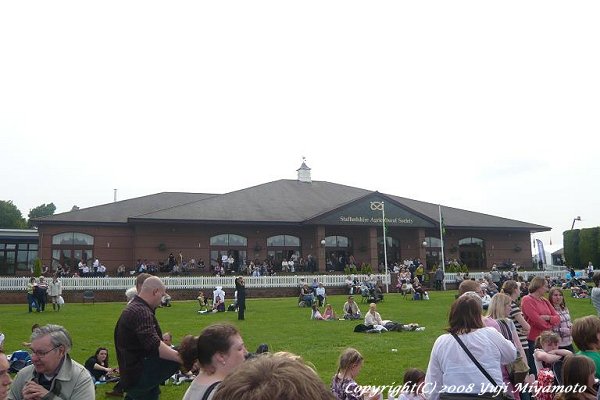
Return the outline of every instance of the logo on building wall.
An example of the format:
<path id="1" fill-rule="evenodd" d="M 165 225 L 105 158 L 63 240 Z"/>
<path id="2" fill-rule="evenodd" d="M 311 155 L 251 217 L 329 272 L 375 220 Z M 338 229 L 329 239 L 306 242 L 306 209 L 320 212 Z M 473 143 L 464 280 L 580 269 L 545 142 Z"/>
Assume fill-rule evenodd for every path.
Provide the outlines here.
<path id="1" fill-rule="evenodd" d="M 371 203 L 370 201 L 370 209 L 374 211 L 383 211 L 384 204 L 383 203 L 383 202 L 376 201 L 372 201 Z"/>

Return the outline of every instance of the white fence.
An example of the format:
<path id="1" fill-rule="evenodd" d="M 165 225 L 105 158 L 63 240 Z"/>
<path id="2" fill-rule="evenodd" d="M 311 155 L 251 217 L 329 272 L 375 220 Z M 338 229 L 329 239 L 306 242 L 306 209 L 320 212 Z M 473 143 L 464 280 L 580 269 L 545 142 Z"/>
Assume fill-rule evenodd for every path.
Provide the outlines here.
<path id="1" fill-rule="evenodd" d="M 262 288 L 297 287 L 303 282 L 311 284 L 315 278 L 326 287 L 345 286 L 346 275 L 327 275 L 296 275 L 253 277 L 245 277 L 246 288 Z M 91 278 L 77 277 L 61 278 L 63 290 L 69 291 L 92 290 L 125 290 L 135 285 L 135 277 L 114 278 L 110 277 L 95 277 Z M 205 276 L 181 276 L 179 277 L 160 277 L 168 289 L 189 289 L 212 288 L 218 286 L 234 288 L 234 276 L 223 277 Z M 26 277 L 0 277 L 0 291 L 24 291 L 30 278 Z M 535 275 L 564 278 L 567 271 L 523 271 L 519 273 L 527 279 Z M 396 280 L 389 273 L 386 279 L 385 274 L 377 274 L 375 279 L 381 279 L 383 283 L 393 284 Z M 445 273 L 445 283 L 456 283 L 456 273 Z M 472 278 L 479 279 L 490 272 L 476 272 L 468 274 Z M 358 274 L 357 279 L 361 280 L 367 276 Z"/>

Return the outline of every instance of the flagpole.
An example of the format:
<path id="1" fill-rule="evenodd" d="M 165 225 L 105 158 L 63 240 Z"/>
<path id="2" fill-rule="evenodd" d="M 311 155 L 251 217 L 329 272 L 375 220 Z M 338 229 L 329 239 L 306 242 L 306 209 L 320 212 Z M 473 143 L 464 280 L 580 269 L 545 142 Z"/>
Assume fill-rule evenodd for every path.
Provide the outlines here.
<path id="1" fill-rule="evenodd" d="M 386 237 L 385 215 L 385 210 L 384 203 L 385 202 L 381 201 L 382 209 L 382 220 L 383 238 L 384 260 L 385 267 L 386 285 L 386 293 L 389 293 L 388 278 L 388 270 L 386 242 L 387 242 Z"/>
<path id="2" fill-rule="evenodd" d="M 441 205 L 439 203 L 438 207 L 439 213 L 439 226 L 440 234 L 441 256 L 441 264 L 442 270 L 444 274 L 443 286 L 443 290 L 446 290 L 445 269 L 444 245 L 443 234 L 443 222 L 441 209 Z"/>

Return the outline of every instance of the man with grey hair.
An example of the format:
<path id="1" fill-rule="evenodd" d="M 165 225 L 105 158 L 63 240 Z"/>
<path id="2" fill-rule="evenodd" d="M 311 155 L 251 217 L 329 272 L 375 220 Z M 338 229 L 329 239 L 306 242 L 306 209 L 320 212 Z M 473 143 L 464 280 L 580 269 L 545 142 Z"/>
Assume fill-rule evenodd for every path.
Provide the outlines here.
<path id="1" fill-rule="evenodd" d="M 61 326 L 49 324 L 34 330 L 31 336 L 31 356 L 33 364 L 21 369 L 16 376 L 9 393 L 8 400 L 68 399 L 73 400 L 86 400 L 95 398 L 95 388 L 90 373 L 80 364 L 72 360 L 68 354 L 72 346 L 72 340 L 66 329 Z"/>
<path id="2" fill-rule="evenodd" d="M 158 400 L 160 393 L 159 385 L 179 370 L 181 362 L 180 354 L 162 341 L 162 333 L 154 311 L 160 306 L 162 297 L 166 294 L 163 282 L 158 277 L 150 276 L 143 282 L 140 292 L 127 305 L 117 322 L 114 333 L 114 337 L 122 387 L 126 393 L 125 399 Z"/>

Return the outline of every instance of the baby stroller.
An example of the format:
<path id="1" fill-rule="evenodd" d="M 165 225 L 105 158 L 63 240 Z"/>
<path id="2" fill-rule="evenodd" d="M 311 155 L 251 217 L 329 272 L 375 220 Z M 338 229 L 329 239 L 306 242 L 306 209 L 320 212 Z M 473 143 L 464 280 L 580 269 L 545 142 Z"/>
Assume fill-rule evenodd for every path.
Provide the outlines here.
<path id="1" fill-rule="evenodd" d="M 16 373 L 26 366 L 32 364 L 32 360 L 30 355 L 27 351 L 23 350 L 17 350 L 7 357 L 9 362 L 9 372 Z"/>

